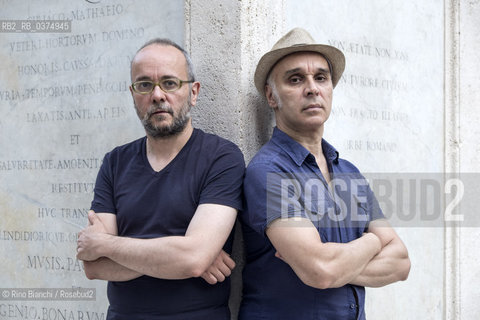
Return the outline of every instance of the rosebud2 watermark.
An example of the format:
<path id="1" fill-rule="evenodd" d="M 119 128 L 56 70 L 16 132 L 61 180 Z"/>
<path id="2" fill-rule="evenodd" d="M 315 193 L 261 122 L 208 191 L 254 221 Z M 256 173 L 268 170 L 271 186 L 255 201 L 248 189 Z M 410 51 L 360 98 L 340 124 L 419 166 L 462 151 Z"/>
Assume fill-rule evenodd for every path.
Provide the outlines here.
<path id="1" fill-rule="evenodd" d="M 267 223 L 279 218 L 308 218 L 316 225 L 327 228 L 342 226 L 362 228 L 366 227 L 369 221 L 383 217 L 387 219 L 393 227 L 442 227 L 449 226 L 480 227 L 480 214 L 476 213 L 480 196 L 480 175 L 473 173 L 454 174 L 440 173 L 373 173 L 362 175 L 358 173 L 340 174 L 333 174 L 329 183 L 316 174 L 296 173 L 267 173 Z"/>

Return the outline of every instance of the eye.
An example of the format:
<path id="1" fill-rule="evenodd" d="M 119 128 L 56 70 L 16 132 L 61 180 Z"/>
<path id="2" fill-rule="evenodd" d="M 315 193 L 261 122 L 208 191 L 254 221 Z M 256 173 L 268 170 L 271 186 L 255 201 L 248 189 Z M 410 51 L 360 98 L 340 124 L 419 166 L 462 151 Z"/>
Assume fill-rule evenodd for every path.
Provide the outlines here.
<path id="1" fill-rule="evenodd" d="M 163 88 L 168 91 L 170 90 L 174 90 L 178 88 L 179 86 L 179 81 L 176 79 L 172 78 L 170 79 L 166 79 L 161 82 Z"/>
<path id="2" fill-rule="evenodd" d="M 326 76 L 323 74 L 319 74 L 315 76 L 315 80 L 318 81 L 324 81 L 328 79 L 327 76 Z"/>
<path id="3" fill-rule="evenodd" d="M 302 77 L 298 75 L 295 75 L 289 78 L 289 83 L 294 84 L 298 84 L 302 82 L 303 81 L 303 77 Z"/>
<path id="4" fill-rule="evenodd" d="M 148 89 L 152 87 L 153 83 L 149 81 L 142 81 L 137 84 L 137 86 L 141 89 Z"/>
<path id="5" fill-rule="evenodd" d="M 153 86 L 153 82 L 149 81 L 139 81 L 134 83 L 134 89 L 138 91 L 138 92 L 147 93 L 151 91 L 152 91 Z"/>

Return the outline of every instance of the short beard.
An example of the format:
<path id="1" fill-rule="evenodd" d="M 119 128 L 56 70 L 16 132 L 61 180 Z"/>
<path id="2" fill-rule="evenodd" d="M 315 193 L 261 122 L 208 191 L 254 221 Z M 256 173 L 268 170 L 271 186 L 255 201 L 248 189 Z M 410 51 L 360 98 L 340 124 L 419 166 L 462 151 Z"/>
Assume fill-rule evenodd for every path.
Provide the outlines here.
<path id="1" fill-rule="evenodd" d="M 143 126 L 144 126 L 146 133 L 153 138 L 156 139 L 164 138 L 174 136 L 184 131 L 191 117 L 190 111 L 191 107 L 190 101 L 188 100 L 179 111 L 178 115 L 175 115 L 173 109 L 169 105 L 163 104 L 159 104 L 151 105 L 149 109 L 141 119 L 140 116 L 139 111 L 135 103 L 135 108 Z M 151 117 L 166 117 L 163 115 L 152 115 L 159 110 L 165 111 L 170 114 L 173 118 L 173 122 L 169 125 L 155 125 Z"/>

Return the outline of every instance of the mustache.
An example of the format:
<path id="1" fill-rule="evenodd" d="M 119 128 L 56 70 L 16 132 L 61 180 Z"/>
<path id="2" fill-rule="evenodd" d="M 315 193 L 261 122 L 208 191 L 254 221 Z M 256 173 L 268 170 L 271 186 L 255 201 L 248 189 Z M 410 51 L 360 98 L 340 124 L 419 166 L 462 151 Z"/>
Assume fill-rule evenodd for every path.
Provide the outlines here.
<path id="1" fill-rule="evenodd" d="M 156 105 L 151 105 L 147 111 L 146 113 L 146 117 L 148 117 L 148 118 L 157 112 L 164 112 L 168 113 L 172 115 L 174 114 L 173 110 L 170 105 L 164 104 L 158 105 L 158 104 Z"/>

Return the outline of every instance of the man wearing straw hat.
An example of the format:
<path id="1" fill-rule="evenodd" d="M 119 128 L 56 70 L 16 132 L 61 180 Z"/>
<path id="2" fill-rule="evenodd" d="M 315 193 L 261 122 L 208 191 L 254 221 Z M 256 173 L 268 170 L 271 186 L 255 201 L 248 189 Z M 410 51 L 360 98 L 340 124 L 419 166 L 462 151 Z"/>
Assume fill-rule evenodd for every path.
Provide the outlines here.
<path id="1" fill-rule="evenodd" d="M 407 278 L 410 268 L 407 249 L 396 233 L 387 223 L 376 199 L 367 182 L 354 165 L 339 157 L 339 153 L 323 137 L 326 122 L 331 112 L 333 89 L 339 81 L 345 66 L 345 58 L 341 51 L 331 46 L 317 44 L 304 29 L 294 29 L 281 38 L 259 61 L 255 74 L 255 85 L 275 113 L 276 125 L 271 139 L 250 162 L 244 182 L 245 210 L 242 214 L 243 229 L 247 255 L 243 276 L 243 299 L 240 311 L 240 319 L 364 319 L 365 286 L 378 287 Z"/>

